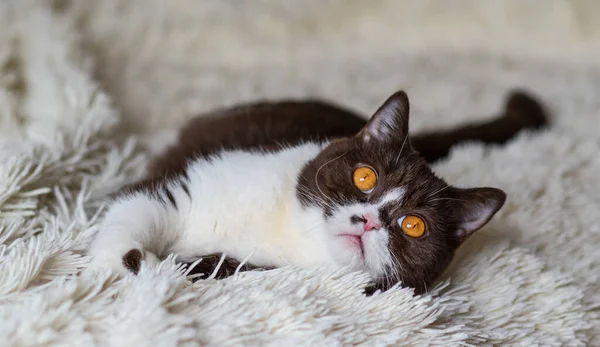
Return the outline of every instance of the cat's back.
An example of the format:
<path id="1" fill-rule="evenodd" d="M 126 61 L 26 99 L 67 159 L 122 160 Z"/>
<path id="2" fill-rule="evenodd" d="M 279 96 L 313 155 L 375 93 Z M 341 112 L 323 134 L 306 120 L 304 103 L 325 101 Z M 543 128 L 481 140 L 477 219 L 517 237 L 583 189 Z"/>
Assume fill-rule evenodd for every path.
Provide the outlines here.
<path id="1" fill-rule="evenodd" d="M 182 127 L 176 143 L 154 160 L 150 167 L 150 177 L 159 177 L 179 175 L 185 170 L 186 164 L 191 158 L 208 157 L 230 150 L 278 150 L 284 147 L 294 146 L 311 141 L 318 142 L 334 138 L 354 135 L 364 126 L 365 120 L 353 112 L 335 105 L 315 100 L 301 101 L 260 102 L 244 104 L 233 107 L 221 109 L 195 117 Z"/>

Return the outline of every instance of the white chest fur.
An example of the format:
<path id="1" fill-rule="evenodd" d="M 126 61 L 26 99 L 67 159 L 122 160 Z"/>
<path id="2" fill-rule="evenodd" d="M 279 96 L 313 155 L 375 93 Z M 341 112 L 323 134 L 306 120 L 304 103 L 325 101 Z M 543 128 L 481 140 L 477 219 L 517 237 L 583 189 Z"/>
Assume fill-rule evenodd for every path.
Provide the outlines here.
<path id="1" fill-rule="evenodd" d="M 324 234 L 320 235 L 318 228 L 323 219 L 321 209 L 307 209 L 301 206 L 296 196 L 297 179 L 304 165 L 321 151 L 322 145 L 306 144 L 274 153 L 252 153 L 239 151 L 225 152 L 213 159 L 192 162 L 187 171 L 189 198 L 183 190 L 172 189 L 178 206 L 176 227 L 179 231 L 179 238 L 167 251 L 179 254 L 181 260 L 194 259 L 204 254 L 222 252 L 238 259 L 243 259 L 252 254 L 251 262 L 262 265 L 291 265 L 312 267 L 316 264 L 331 264 L 329 252 L 325 249 Z"/>
<path id="2" fill-rule="evenodd" d="M 274 153 L 254 153 L 239 151 L 224 152 L 212 159 L 192 161 L 186 171 L 187 180 L 183 177 L 172 181 L 157 190 L 141 191 L 123 196 L 113 203 L 107 213 L 100 231 L 90 246 L 89 253 L 93 258 L 90 267 L 109 267 L 122 273 L 133 271 L 124 264 L 124 255 L 133 250 L 141 251 L 146 262 L 154 263 L 170 254 L 176 254 L 179 261 L 191 261 L 208 254 L 225 253 L 230 257 L 240 260 L 248 259 L 252 264 L 266 266 L 278 266 L 291 265 L 307 268 L 324 267 L 339 268 L 341 263 L 331 248 L 331 234 L 327 232 L 323 211 L 319 208 L 301 206 L 296 194 L 298 176 L 304 166 L 322 150 L 322 145 L 308 143 Z"/>

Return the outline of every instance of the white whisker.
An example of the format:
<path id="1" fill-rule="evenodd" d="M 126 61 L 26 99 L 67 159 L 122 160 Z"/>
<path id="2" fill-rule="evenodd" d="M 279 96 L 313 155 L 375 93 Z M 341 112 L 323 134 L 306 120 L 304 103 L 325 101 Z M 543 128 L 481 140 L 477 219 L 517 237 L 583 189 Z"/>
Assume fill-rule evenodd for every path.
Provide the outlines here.
<path id="1" fill-rule="evenodd" d="M 400 270 L 401 271 L 403 272 L 404 271 L 402 267 L 401 263 L 396 256 L 396 255 L 390 252 L 390 253 L 392 257 L 392 266 L 393 272 L 395 279 L 394 278 L 395 283 L 394 284 L 401 280 Z M 400 271 L 398 270 L 399 267 Z"/>
<path id="2" fill-rule="evenodd" d="M 463 179 L 458 179 L 460 180 L 457 180 L 453 183 L 446 186 L 432 193 L 427 196 L 427 199 L 433 197 L 438 194 L 447 189 L 454 186 Z"/>
<path id="3" fill-rule="evenodd" d="M 396 158 L 396 165 L 398 164 L 401 157 L 401 155 L 403 151 L 403 149 L 407 141 L 408 137 L 408 133 L 407 133 L 404 140 L 398 155 Z"/>
<path id="4" fill-rule="evenodd" d="M 321 189 L 318 183 L 318 175 L 322 168 L 331 163 L 337 160 L 345 155 L 351 151 L 351 149 L 342 154 L 326 162 L 320 166 L 315 174 L 315 183 L 317 188 L 322 195 L 326 198 L 330 200 L 331 200 L 329 197 L 324 194 L 324 193 Z"/>
<path id="5" fill-rule="evenodd" d="M 428 200 L 428 202 L 432 202 L 436 201 L 447 200 L 463 202 L 465 202 L 466 201 L 462 199 L 450 198 L 434 198 L 436 199 L 432 199 Z"/>
<path id="6" fill-rule="evenodd" d="M 326 201 L 321 197 L 312 192 L 310 192 L 307 188 L 303 187 L 299 187 L 299 192 L 307 197 L 312 199 L 321 207 L 327 207 L 331 209 L 333 209 L 333 204 L 327 201 Z"/>
<path id="7" fill-rule="evenodd" d="M 304 233 L 308 233 L 316 229 L 321 226 L 326 224 L 326 222 L 321 222 L 305 231 Z"/>

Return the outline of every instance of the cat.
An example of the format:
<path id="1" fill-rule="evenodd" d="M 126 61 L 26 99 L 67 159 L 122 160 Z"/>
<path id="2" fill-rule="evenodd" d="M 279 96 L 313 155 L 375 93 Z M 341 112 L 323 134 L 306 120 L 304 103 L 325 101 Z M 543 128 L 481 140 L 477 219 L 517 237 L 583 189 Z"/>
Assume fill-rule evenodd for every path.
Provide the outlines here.
<path id="1" fill-rule="evenodd" d="M 432 171 L 429 164 L 445 157 L 454 145 L 468 141 L 503 144 L 523 129 L 540 129 L 547 125 L 548 120 L 540 104 L 526 92 L 514 89 L 509 95 L 502 115 L 488 122 L 456 128 L 448 131 L 409 136 L 409 101 L 406 92 L 399 91 L 390 96 L 368 120 L 340 106 L 313 100 L 251 103 L 220 110 L 191 119 L 181 130 L 178 143 L 170 147 L 150 165 L 148 178 L 124 190 L 109 207 L 98 233 L 90 245 L 91 268 L 109 268 L 121 274 L 138 273 L 142 260 L 152 266 L 173 252 L 179 261 L 190 263 L 202 257 L 194 270 L 205 275 L 215 270 L 219 278 L 229 276 L 236 270 L 267 269 L 289 265 L 307 269 L 313 268 L 358 270 L 367 272 L 377 288 L 385 290 L 398 283 L 421 294 L 446 269 L 458 247 L 471 235 L 485 225 L 505 203 L 506 195 L 502 190 L 490 187 L 460 188 L 449 185 Z"/>

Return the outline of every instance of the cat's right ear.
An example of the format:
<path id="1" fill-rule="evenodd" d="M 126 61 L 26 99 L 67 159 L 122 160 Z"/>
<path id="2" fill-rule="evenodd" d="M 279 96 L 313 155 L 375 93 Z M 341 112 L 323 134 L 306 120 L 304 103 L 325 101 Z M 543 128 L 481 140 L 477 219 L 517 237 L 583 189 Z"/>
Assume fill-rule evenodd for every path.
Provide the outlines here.
<path id="1" fill-rule="evenodd" d="M 507 196 L 505 192 L 496 188 L 483 187 L 481 188 L 457 189 L 460 207 L 457 213 L 459 221 L 455 235 L 462 244 L 468 237 L 481 228 L 497 213 L 504 204 Z"/>
<path id="2" fill-rule="evenodd" d="M 373 141 L 386 143 L 395 142 L 404 142 L 408 134 L 409 112 L 409 102 L 407 94 L 403 91 L 398 91 L 388 98 L 380 108 L 378 109 L 358 135 L 365 144 Z"/>

